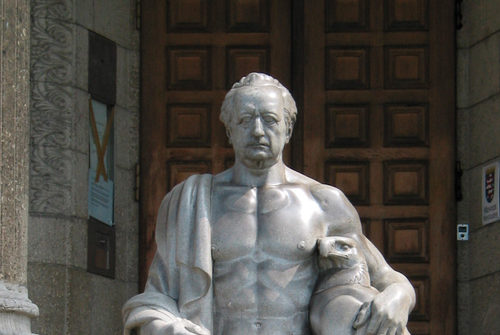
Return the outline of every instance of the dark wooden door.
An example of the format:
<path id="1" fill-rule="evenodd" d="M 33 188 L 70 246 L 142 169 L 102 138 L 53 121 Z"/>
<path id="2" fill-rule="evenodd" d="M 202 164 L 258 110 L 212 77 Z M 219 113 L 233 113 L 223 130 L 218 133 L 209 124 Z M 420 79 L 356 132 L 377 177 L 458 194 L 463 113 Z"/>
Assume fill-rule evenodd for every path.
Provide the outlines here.
<path id="1" fill-rule="evenodd" d="M 412 334 L 455 334 L 455 253 L 454 164 L 454 1 L 400 0 L 325 0 L 327 1 L 304 1 L 305 48 L 304 55 L 307 65 L 304 72 L 304 151 L 304 172 L 309 176 L 340 188 L 355 205 L 361 217 L 366 234 L 383 253 L 390 264 L 409 277 L 417 292 L 417 305 L 410 317 L 409 328 Z"/>
<path id="2" fill-rule="evenodd" d="M 141 83 L 141 171 L 140 214 L 140 286 L 144 287 L 147 272 L 155 251 L 154 232 L 156 214 L 163 196 L 175 185 L 194 173 L 219 173 L 233 164 L 233 151 L 226 139 L 224 127 L 219 120 L 220 107 L 226 92 L 236 80 L 253 71 L 270 73 L 288 87 L 291 83 L 291 7 L 289 1 L 283 0 L 142 0 L 141 57 L 142 72 Z"/>
<path id="3" fill-rule="evenodd" d="M 410 318 L 411 334 L 455 334 L 455 282 L 453 170 L 454 162 L 454 51 L 453 0 L 319 0 L 315 1 L 227 0 L 142 0 L 142 53 L 140 281 L 143 288 L 154 250 L 154 224 L 161 199 L 170 188 L 193 173 L 217 173 L 232 165 L 232 150 L 226 141 L 223 126 L 218 119 L 222 99 L 232 83 L 250 71 L 260 71 L 270 73 L 293 91 L 300 112 L 291 147 L 287 149 L 286 160 L 296 169 L 316 179 L 341 188 L 360 212 L 365 232 L 395 268 L 409 277 L 417 292 L 417 306 Z"/>

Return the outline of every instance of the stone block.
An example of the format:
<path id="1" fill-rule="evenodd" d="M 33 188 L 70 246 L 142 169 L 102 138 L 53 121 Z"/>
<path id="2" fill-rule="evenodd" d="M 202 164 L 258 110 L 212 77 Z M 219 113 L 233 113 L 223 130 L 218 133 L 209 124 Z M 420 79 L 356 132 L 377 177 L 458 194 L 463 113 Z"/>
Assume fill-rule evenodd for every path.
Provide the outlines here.
<path id="1" fill-rule="evenodd" d="M 39 0 L 31 0 L 31 15 L 35 17 L 39 17 L 55 19 L 63 21 L 71 21 L 73 17 L 73 0 L 59 0 L 55 1 Z M 79 2 L 79 0 L 74 2 Z"/>
<path id="2" fill-rule="evenodd" d="M 128 90 L 129 72 L 129 66 L 128 62 L 129 50 L 122 47 L 117 47 L 117 75 L 116 79 L 117 83 L 116 100 L 117 105 L 122 107 L 127 108 L 129 104 Z"/>
<path id="3" fill-rule="evenodd" d="M 75 41 L 76 46 L 75 57 L 75 86 L 85 91 L 89 90 L 88 89 L 88 60 L 89 44 L 88 46 L 89 39 L 88 34 L 88 30 L 78 25 L 74 27 L 76 36 Z M 86 0 L 81 2 L 87 2 Z M 78 0 L 77 3 L 80 3 Z"/>
<path id="4" fill-rule="evenodd" d="M 470 117 L 470 109 L 457 109 L 456 131 L 457 137 L 456 143 L 457 147 L 457 159 L 462 163 L 462 169 L 466 169 L 470 167 L 470 158 L 469 160 L 470 152 L 470 146 L 469 142 L 470 130 L 470 125 L 469 121 Z"/>
<path id="5" fill-rule="evenodd" d="M 457 241 L 457 279 L 460 283 L 466 281 L 470 279 L 470 241 Z"/>
<path id="6" fill-rule="evenodd" d="M 71 151 L 72 125 L 74 110 L 74 99 L 75 93 L 74 88 L 47 82 L 33 82 L 31 96 L 31 119 L 30 190 L 30 211 L 67 215 L 71 213 L 72 203 L 72 186 L 73 168 Z"/>
<path id="7" fill-rule="evenodd" d="M 39 334 L 61 334 L 64 328 L 63 324 L 66 317 L 67 295 L 67 269 L 65 265 L 60 265 L 37 263 L 30 262 L 28 265 L 28 290 L 30 299 L 39 307 L 40 316 L 32 321 L 32 332 Z"/>
<path id="8" fill-rule="evenodd" d="M 457 108 L 465 108 L 469 106 L 469 82 L 470 78 L 469 71 L 469 63 L 470 49 L 457 49 L 457 67 L 456 71 L 457 99 Z"/>
<path id="9" fill-rule="evenodd" d="M 74 71 L 75 63 L 74 59 L 75 45 L 75 25 L 71 23 L 56 19 L 43 17 L 33 17 L 31 28 L 31 65 L 30 72 L 32 81 L 42 81 L 66 86 L 70 85 L 74 85 Z"/>
<path id="10" fill-rule="evenodd" d="M 115 118 L 115 135 L 114 139 L 115 157 L 116 166 L 125 169 L 135 169 L 135 166 L 139 159 L 139 118 L 137 113 L 131 112 L 128 111 L 119 107 L 116 107 Z"/>
<path id="11" fill-rule="evenodd" d="M 129 98 L 129 104 L 128 106 L 129 110 L 139 113 L 140 89 L 140 54 L 139 50 L 135 49 L 135 50 L 129 52 L 129 56 L 128 60 L 129 64 L 129 79 L 128 83 L 129 93 L 128 92 Z"/>
<path id="12" fill-rule="evenodd" d="M 117 228 L 116 235 L 116 269 L 115 278 L 127 282 L 138 282 L 138 235 L 135 233 L 130 233 Z"/>
<path id="13" fill-rule="evenodd" d="M 75 22 L 80 25 L 90 30 L 94 30 L 94 0 L 78 0 L 74 2 L 75 4 Z"/>
<path id="14" fill-rule="evenodd" d="M 87 238 L 88 228 L 86 219 L 75 219 L 70 223 L 69 232 L 69 263 L 72 267 L 76 267 L 80 269 L 87 269 Z"/>
<path id="15" fill-rule="evenodd" d="M 480 277 L 497 272 L 500 272 L 500 262 L 498 261 L 500 258 L 500 222 L 496 222 L 487 225 L 480 229 L 471 233 L 470 246 L 469 245 L 470 255 L 470 276 L 471 280 Z"/>
<path id="16" fill-rule="evenodd" d="M 461 178 L 462 194 L 462 200 L 457 202 L 457 223 L 462 224 L 470 224 L 471 220 L 470 215 L 470 201 L 471 197 L 470 190 L 470 178 L 471 172 L 465 170 Z"/>
<path id="17" fill-rule="evenodd" d="M 87 273 L 85 270 L 72 268 L 68 270 L 69 282 L 68 315 L 68 334 L 90 335 L 99 333 L 92 333 L 90 324 L 93 322 L 91 312 L 95 308 L 99 308 L 99 306 L 93 306 L 92 285 L 92 278 L 94 275 Z"/>
<path id="18" fill-rule="evenodd" d="M 500 58 L 500 32 L 487 38 L 474 46 L 470 49 L 469 68 L 470 81 L 469 82 L 469 105 L 472 105 L 484 100 L 489 97 L 500 92 L 500 64 L 499 60 Z"/>
<path id="19" fill-rule="evenodd" d="M 48 217 L 30 216 L 29 218 L 28 237 L 28 258 L 29 262 L 44 263 L 48 263 L 66 265 L 69 251 L 69 242 L 67 239 L 71 223 L 65 219 Z"/>
<path id="20" fill-rule="evenodd" d="M 130 49 L 138 49 L 139 34 L 135 26 L 135 10 L 134 1 L 114 0 L 108 0 L 106 1 L 94 1 L 94 30 L 98 33 L 110 39 L 120 45 Z"/>
<path id="21" fill-rule="evenodd" d="M 482 166 L 478 166 L 474 168 L 469 170 L 464 173 L 464 176 L 467 175 L 469 179 L 469 185 L 467 189 L 464 189 L 464 193 L 467 192 L 470 198 L 469 205 L 470 230 L 473 231 L 478 229 L 482 227 Z"/>
<path id="22" fill-rule="evenodd" d="M 457 42 L 459 47 L 467 47 L 474 44 L 495 32 L 500 31 L 500 20 L 497 19 L 500 15 L 500 2 L 493 0 L 466 0 L 462 2 L 463 24 L 463 28 L 457 32 Z"/>
<path id="23" fill-rule="evenodd" d="M 72 142 L 71 148 L 76 151 L 83 154 L 89 155 L 89 129 L 90 125 L 89 118 L 89 94 L 85 90 L 79 89 L 75 89 L 75 106 L 73 114 L 72 129 L 72 134 L 71 138 Z"/>
<path id="24" fill-rule="evenodd" d="M 115 206 L 114 210 L 115 218 L 116 230 L 121 231 L 125 230 L 131 233 L 138 233 L 138 204 L 135 200 L 134 188 L 135 186 L 135 170 L 127 170 L 120 168 L 115 168 Z"/>
<path id="25" fill-rule="evenodd" d="M 91 280 L 92 284 L 91 293 L 92 299 L 91 306 L 93 306 L 90 313 L 90 321 L 91 334 L 99 334 L 122 335 L 122 328 L 121 309 L 126 300 L 126 296 L 129 292 L 127 283 L 117 280 L 106 278 L 101 276 L 93 275 Z"/>
<path id="26" fill-rule="evenodd" d="M 71 152 L 73 166 L 72 170 L 73 174 L 71 182 L 72 182 L 72 196 L 73 200 L 72 207 L 73 208 L 72 215 L 73 215 L 79 218 L 87 218 L 88 214 L 88 173 L 89 159 L 88 155 L 84 154 L 74 151 Z"/>
<path id="27" fill-rule="evenodd" d="M 500 303 L 498 298 L 500 295 L 500 272 L 478 279 L 470 283 L 470 289 L 471 299 L 470 303 L 472 307 L 469 315 L 467 315 L 471 320 L 469 329 L 479 331 L 479 334 L 492 335 L 500 333 L 500 319 L 498 316 L 498 312 L 500 309 Z"/>
<path id="28" fill-rule="evenodd" d="M 475 166 L 481 164 L 496 157 L 500 156 L 500 136 L 498 136 L 498 128 L 500 124 L 500 94 L 495 96 L 475 106 L 470 110 L 469 123 L 470 134 L 469 137 L 469 166 Z M 496 74 L 494 77 L 500 78 L 500 72 L 492 72 Z M 500 55 L 496 62 L 500 64 Z M 497 47 L 500 51 L 500 40 Z"/>
<path id="29" fill-rule="evenodd" d="M 457 315 L 459 316 L 457 322 L 457 335 L 470 335 L 470 315 L 471 311 L 470 298 L 470 282 L 460 282 L 460 280 L 457 284 Z"/>
<path id="30" fill-rule="evenodd" d="M 117 104 L 131 111 L 138 112 L 139 98 L 139 82 L 140 78 L 139 73 L 139 52 L 136 50 L 132 50 L 119 47 L 117 49 Z"/>

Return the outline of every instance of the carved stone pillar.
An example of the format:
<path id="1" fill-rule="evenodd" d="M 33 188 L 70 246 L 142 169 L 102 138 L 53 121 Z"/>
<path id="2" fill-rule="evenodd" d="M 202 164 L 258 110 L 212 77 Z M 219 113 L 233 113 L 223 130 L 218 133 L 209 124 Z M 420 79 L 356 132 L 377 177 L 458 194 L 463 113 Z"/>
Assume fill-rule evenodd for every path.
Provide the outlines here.
<path id="1" fill-rule="evenodd" d="M 0 154 L 0 314 L 0 335 L 20 335 L 31 334 L 30 319 L 38 315 L 38 308 L 29 300 L 26 287 L 27 275 L 27 236 L 29 189 L 28 181 L 29 169 L 29 101 L 30 87 L 29 83 L 30 27 L 30 0 L 13 0 L 2 2 L 0 9 Z"/>

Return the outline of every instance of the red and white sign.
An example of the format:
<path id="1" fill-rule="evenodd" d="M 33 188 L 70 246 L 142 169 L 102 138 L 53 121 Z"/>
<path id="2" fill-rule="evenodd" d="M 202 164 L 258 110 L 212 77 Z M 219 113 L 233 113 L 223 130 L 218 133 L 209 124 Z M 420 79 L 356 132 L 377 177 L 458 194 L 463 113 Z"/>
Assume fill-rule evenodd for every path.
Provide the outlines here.
<path id="1" fill-rule="evenodd" d="M 499 179 L 499 170 L 500 162 L 496 162 L 483 167 L 482 186 L 482 217 L 483 225 L 500 220 L 500 213 L 499 206 L 500 208 L 499 197 L 500 188 Z"/>

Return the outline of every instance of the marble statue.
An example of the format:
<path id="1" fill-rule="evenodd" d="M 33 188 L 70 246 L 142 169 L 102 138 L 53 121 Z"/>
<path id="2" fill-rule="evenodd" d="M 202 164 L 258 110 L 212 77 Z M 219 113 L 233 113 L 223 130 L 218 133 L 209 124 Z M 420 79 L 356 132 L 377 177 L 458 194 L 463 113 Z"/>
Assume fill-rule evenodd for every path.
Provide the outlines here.
<path id="1" fill-rule="evenodd" d="M 126 335 L 137 329 L 139 335 L 191 334 L 236 335 L 261 334 L 277 335 L 334 334 L 340 335 L 355 334 L 404 335 L 408 316 L 415 303 L 415 294 L 412 286 L 404 276 L 390 268 L 380 253 L 362 233 L 360 221 L 356 211 L 341 191 L 331 186 L 321 184 L 285 166 L 282 159 L 283 148 L 290 140 L 297 111 L 294 101 L 288 90 L 275 79 L 265 74 L 252 73 L 235 83 L 225 97 L 220 116 L 235 151 L 235 163 L 233 167 L 217 175 L 194 175 L 175 187 L 165 197 L 159 209 L 156 230 L 157 252 L 150 268 L 145 292 L 130 299 L 122 309 Z M 329 322 L 315 305 L 327 304 L 326 313 L 342 309 L 348 296 L 336 294 L 324 297 L 321 291 L 322 281 L 326 281 L 317 246 L 331 237 L 348 239 L 358 255 L 365 277 L 359 279 L 370 293 L 357 293 L 344 307 L 351 312 L 333 316 L 334 322 Z"/>

